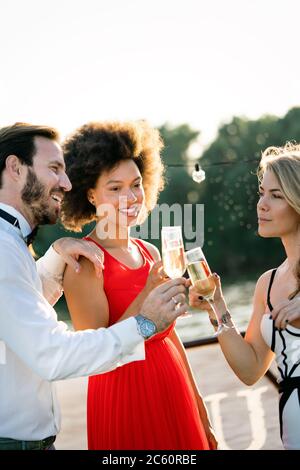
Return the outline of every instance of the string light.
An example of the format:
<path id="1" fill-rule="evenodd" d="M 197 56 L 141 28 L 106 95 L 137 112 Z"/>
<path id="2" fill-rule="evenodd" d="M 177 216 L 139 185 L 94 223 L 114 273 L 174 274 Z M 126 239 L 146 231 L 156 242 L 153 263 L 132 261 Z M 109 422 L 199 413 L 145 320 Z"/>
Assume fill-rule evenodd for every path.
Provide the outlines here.
<path id="1" fill-rule="evenodd" d="M 256 158 L 258 159 L 250 159 L 246 160 L 246 159 L 234 161 L 226 161 L 216 162 L 210 163 L 203 165 L 203 168 L 209 168 L 215 166 L 230 165 L 248 163 L 258 163 L 260 162 L 260 158 Z M 169 163 L 165 162 L 165 165 L 170 168 L 174 168 L 179 167 L 177 168 L 195 167 L 195 163 L 191 162 L 183 163 Z"/>
<path id="2" fill-rule="evenodd" d="M 197 162 L 195 165 L 195 167 L 192 173 L 192 177 L 193 181 L 200 184 L 201 182 L 205 180 L 205 172 L 200 166 Z"/>

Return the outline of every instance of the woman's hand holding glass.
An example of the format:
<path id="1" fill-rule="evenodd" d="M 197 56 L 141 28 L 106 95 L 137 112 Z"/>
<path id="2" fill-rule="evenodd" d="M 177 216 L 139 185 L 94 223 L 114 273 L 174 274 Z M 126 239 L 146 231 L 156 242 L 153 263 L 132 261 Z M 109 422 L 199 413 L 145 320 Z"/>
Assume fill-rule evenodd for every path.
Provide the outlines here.
<path id="1" fill-rule="evenodd" d="M 190 305 L 194 308 L 198 308 L 202 310 L 206 310 L 209 312 L 213 312 L 212 307 L 210 302 L 206 299 L 203 296 L 196 286 L 192 285 L 189 290 L 189 301 Z M 210 277 L 215 284 L 215 288 L 213 296 L 213 303 L 217 311 L 222 314 L 226 312 L 227 308 L 225 300 L 222 293 L 220 278 L 216 273 L 210 275 Z"/>
<path id="2" fill-rule="evenodd" d="M 227 326 L 224 321 L 227 310 L 226 303 L 223 296 L 221 286 L 219 275 L 212 274 L 201 248 L 196 248 L 187 252 L 186 253 L 187 267 L 189 275 L 193 284 L 189 291 L 189 302 L 192 307 L 201 309 L 202 310 L 207 310 L 211 319 L 213 324 L 216 322 L 217 329 L 216 334 L 217 335 L 231 327 Z"/>

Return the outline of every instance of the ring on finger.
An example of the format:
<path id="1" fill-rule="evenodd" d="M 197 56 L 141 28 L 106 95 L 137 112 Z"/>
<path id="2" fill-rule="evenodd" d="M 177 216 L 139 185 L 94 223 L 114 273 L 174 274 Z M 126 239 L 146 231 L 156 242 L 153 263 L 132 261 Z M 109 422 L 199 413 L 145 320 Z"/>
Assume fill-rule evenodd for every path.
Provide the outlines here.
<path id="1" fill-rule="evenodd" d="M 173 295 L 171 299 L 173 300 L 173 301 L 175 305 L 175 309 L 176 311 L 179 307 L 180 309 L 180 302 L 176 300 L 176 299 Z"/>

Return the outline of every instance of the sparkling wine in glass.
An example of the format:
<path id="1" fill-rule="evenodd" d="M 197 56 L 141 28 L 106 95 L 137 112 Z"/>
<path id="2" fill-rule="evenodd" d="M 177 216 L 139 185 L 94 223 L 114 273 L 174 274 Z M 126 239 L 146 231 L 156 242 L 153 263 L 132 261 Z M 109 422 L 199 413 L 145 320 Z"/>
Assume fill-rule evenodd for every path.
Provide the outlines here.
<path id="1" fill-rule="evenodd" d="M 195 286 L 200 295 L 206 299 L 209 303 L 218 322 L 218 328 L 214 336 L 216 336 L 225 330 L 229 329 L 229 327 L 223 324 L 219 319 L 214 306 L 214 293 L 216 288 L 212 274 L 203 252 L 202 249 L 197 247 L 188 251 L 185 253 L 187 266 L 187 270 L 193 286 Z"/>
<path id="2" fill-rule="evenodd" d="M 165 273 L 172 279 L 182 277 L 186 269 L 184 249 L 182 234 L 182 230 L 180 226 L 168 227 L 162 227 L 161 235 L 162 245 L 162 253 L 163 265 Z M 191 314 L 185 313 L 178 318 L 187 318 Z M 175 308 L 180 307 L 180 303 L 178 303 Z"/>
<path id="3" fill-rule="evenodd" d="M 179 225 L 174 227 L 162 227 L 161 237 L 162 243 L 162 251 L 163 265 L 165 273 L 172 279 L 174 279 L 182 276 L 186 270 L 184 250 L 181 227 Z"/>

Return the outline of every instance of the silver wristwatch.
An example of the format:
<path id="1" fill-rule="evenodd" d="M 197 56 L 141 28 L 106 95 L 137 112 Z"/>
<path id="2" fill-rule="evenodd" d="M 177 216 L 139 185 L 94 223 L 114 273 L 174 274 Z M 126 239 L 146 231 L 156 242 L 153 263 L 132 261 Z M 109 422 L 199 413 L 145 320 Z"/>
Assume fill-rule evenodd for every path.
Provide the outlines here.
<path id="1" fill-rule="evenodd" d="M 156 332 L 157 334 L 157 328 L 154 322 L 151 320 L 139 314 L 140 315 L 135 316 L 135 318 L 137 322 L 137 328 L 140 335 L 147 339 L 154 335 Z"/>

